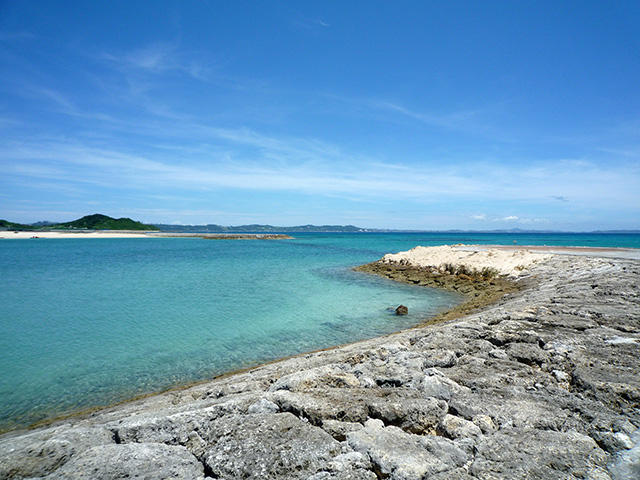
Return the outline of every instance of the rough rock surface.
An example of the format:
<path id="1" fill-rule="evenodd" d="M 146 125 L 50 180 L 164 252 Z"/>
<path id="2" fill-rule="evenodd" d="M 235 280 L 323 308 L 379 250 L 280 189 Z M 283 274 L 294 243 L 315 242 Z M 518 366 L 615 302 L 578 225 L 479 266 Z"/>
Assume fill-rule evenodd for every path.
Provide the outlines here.
<path id="1" fill-rule="evenodd" d="M 288 359 L 185 389 L 169 392 L 65 420 L 31 431 L 0 435 L 0 479 L 169 478 L 192 479 L 403 479 L 640 479 L 640 261 L 556 255 L 534 264 L 518 281 L 527 286 L 509 293 L 495 303 L 471 315 L 351 345 Z"/>

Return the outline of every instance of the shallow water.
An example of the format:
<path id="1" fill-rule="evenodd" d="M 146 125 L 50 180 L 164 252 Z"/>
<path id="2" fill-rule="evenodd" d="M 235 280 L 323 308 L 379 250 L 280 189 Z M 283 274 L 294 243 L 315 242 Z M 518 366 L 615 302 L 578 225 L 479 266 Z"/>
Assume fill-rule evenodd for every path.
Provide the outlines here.
<path id="1" fill-rule="evenodd" d="M 429 234 L 306 234 L 289 241 L 212 241 L 192 238 L 7 240 L 0 242 L 0 430 L 15 428 L 91 406 L 104 405 L 146 393 L 210 378 L 219 374 L 293 354 L 368 338 L 403 329 L 459 302 L 459 296 L 446 292 L 399 284 L 351 271 L 350 267 L 372 261 L 387 253 L 424 245 L 451 243 L 513 243 L 513 235 Z M 640 238 L 568 237 L 555 238 L 557 245 L 639 246 Z M 553 244 L 554 238 L 518 236 L 518 244 Z M 400 304 L 408 305 L 410 314 L 399 318 L 387 310 Z"/>

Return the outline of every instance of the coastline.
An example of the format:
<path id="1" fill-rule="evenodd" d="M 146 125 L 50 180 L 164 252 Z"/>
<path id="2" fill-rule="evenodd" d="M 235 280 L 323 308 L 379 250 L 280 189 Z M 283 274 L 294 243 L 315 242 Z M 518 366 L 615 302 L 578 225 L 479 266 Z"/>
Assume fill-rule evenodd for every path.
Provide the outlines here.
<path id="1" fill-rule="evenodd" d="M 82 239 L 109 238 L 113 239 L 120 238 L 197 238 L 221 240 L 261 240 L 292 239 L 293 237 L 283 234 L 248 234 L 222 233 L 218 234 L 206 233 L 199 234 L 193 233 L 170 233 L 150 231 L 0 231 L 0 239 Z"/>
<path id="2" fill-rule="evenodd" d="M 482 478 L 483 472 L 498 472 L 496 478 L 520 478 L 529 473 L 552 479 L 557 472 L 544 457 L 556 448 L 555 466 L 564 471 L 588 473 L 602 479 L 613 478 L 607 467 L 619 452 L 632 451 L 640 423 L 637 349 L 640 342 L 638 287 L 639 264 L 636 260 L 578 256 L 554 255 L 521 278 L 510 281 L 519 287 L 501 294 L 497 301 L 470 315 L 361 342 L 289 358 L 192 386 L 154 395 L 62 421 L 28 432 L 14 432 L 0 436 L 0 478 L 42 477 L 52 472 L 56 478 L 79 478 L 71 472 L 88 463 L 107 469 L 105 455 L 117 452 L 123 456 L 118 468 L 132 468 L 137 458 L 152 454 L 184 466 L 182 479 L 213 476 L 257 478 L 261 467 L 269 478 L 305 478 L 323 473 L 322 478 L 376 478 L 377 473 L 392 478 L 420 478 L 427 472 L 435 478 Z M 388 271 L 415 284 L 415 271 L 402 264 Z M 46 444 L 65 440 L 72 448 L 55 449 L 48 459 L 38 454 Z M 285 463 L 270 447 L 274 444 L 292 449 Z M 234 457 L 225 456 L 225 447 L 238 450 Z M 269 437 L 274 427 L 289 433 Z M 307 438 L 304 450 L 295 446 Z M 270 470 L 279 462 L 282 470 Z"/>
<path id="3" fill-rule="evenodd" d="M 67 239 L 90 238 L 151 238 L 146 231 L 77 231 L 79 232 L 69 231 L 10 231 L 0 231 L 0 239 L 33 239 L 34 236 L 38 239 Z"/>

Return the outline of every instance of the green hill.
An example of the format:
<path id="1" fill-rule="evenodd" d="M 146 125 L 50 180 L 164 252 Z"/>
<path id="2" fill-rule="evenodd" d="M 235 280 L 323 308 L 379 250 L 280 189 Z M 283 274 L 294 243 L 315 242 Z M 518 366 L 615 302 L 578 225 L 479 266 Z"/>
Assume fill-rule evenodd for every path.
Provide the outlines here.
<path id="1" fill-rule="evenodd" d="M 30 230 L 34 229 L 34 227 L 30 225 L 26 225 L 7 221 L 8 220 L 1 220 L 0 218 L 0 228 L 6 229 L 9 230 Z"/>
<path id="2" fill-rule="evenodd" d="M 115 219 L 106 215 L 96 214 L 86 216 L 74 221 L 62 223 L 39 222 L 36 224 L 28 225 L 11 222 L 4 220 L 0 220 L 0 228 L 11 230 L 49 230 L 72 229 L 95 230 L 127 230 L 150 231 L 156 231 L 160 230 L 156 226 L 144 224 L 133 220 L 129 218 L 123 218 Z"/>
<path id="3" fill-rule="evenodd" d="M 51 227 L 58 229 L 62 228 L 77 229 L 100 230 L 141 230 L 156 231 L 160 229 L 152 225 L 147 225 L 133 220 L 129 218 L 123 218 L 115 219 L 106 215 L 96 214 L 86 216 L 74 221 L 58 224 Z"/>

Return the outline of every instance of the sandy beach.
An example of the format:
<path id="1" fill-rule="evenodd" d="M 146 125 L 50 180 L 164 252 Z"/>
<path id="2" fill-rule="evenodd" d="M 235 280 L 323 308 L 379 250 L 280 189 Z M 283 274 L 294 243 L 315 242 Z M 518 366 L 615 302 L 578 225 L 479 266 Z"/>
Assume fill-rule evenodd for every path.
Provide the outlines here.
<path id="1" fill-rule="evenodd" d="M 83 231 L 77 232 L 47 231 L 43 232 L 35 231 L 0 231 L 0 239 L 28 239 L 32 240 L 49 239 L 63 239 L 112 238 L 199 238 L 217 240 L 264 240 L 291 239 L 291 236 L 282 234 L 261 234 L 239 233 L 171 233 L 152 231 Z"/>
<path id="2" fill-rule="evenodd" d="M 33 231 L 0 231 L 0 239 L 67 239 L 90 238 L 153 238 L 144 231 L 137 232 L 127 231 L 103 231 L 81 232 Z"/>
<path id="3" fill-rule="evenodd" d="M 494 302 L 457 318 L 327 350 L 305 354 L 225 376 L 184 389 L 175 390 L 69 418 L 26 432 L 14 432 L 0 436 L 0 479 L 48 479 L 173 478 L 203 480 L 210 478 L 337 480 L 502 479 L 537 478 L 619 480 L 634 478 L 640 468 L 640 271 L 639 252 L 627 251 L 633 258 L 594 256 L 599 250 L 569 249 L 571 253 L 527 252 L 523 249 L 454 246 L 420 248 L 386 257 L 376 262 L 386 277 L 423 285 L 420 271 L 433 278 L 433 269 L 457 259 L 470 270 L 499 269 L 515 289 L 503 292 Z M 496 279 L 476 280 L 465 278 L 463 283 L 441 282 L 447 289 L 479 283 L 466 294 L 474 299 L 486 288 L 501 288 Z"/>

